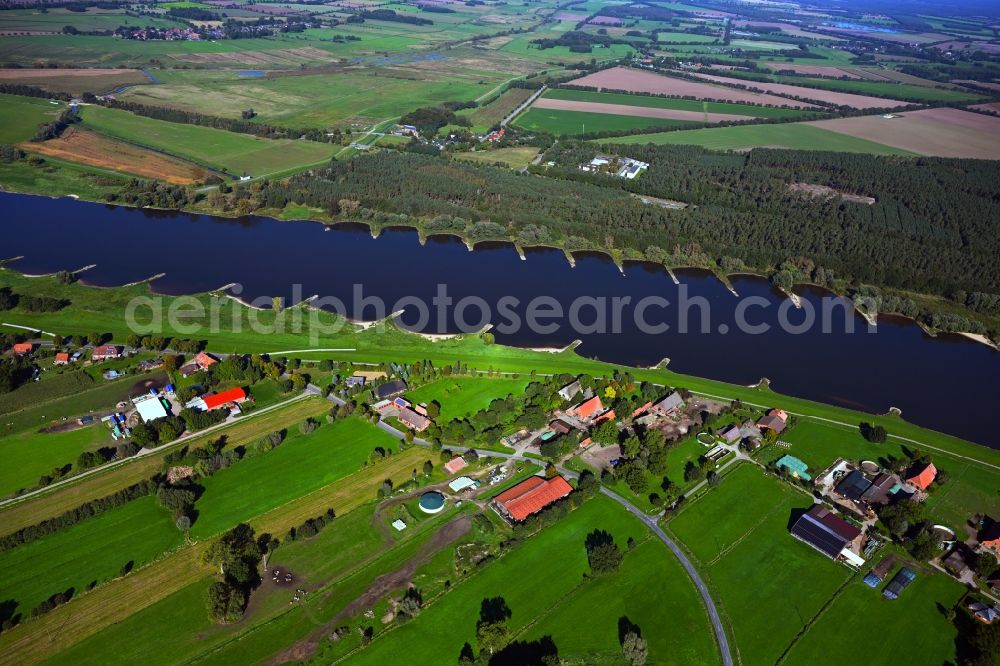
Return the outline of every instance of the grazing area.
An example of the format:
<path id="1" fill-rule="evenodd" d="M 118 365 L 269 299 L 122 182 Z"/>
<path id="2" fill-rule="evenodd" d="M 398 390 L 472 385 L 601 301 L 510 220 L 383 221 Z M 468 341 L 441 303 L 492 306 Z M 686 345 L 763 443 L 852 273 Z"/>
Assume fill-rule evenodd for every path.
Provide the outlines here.
<path id="1" fill-rule="evenodd" d="M 456 377 L 440 379 L 406 393 L 406 398 L 417 404 L 436 402 L 440 404 L 440 420 L 446 421 L 467 416 L 487 407 L 492 400 L 504 398 L 511 394 L 518 395 L 529 382 L 529 378 L 478 378 Z"/>
<path id="2" fill-rule="evenodd" d="M 986 159 L 996 159 L 1000 152 L 1000 118 L 988 116 L 951 108 L 937 108 L 903 113 L 889 120 L 880 116 L 866 116 L 817 121 L 811 125 L 851 137 L 874 141 L 922 155 Z"/>
<path id="3" fill-rule="evenodd" d="M 523 147 L 502 148 L 491 150 L 484 150 L 473 152 L 453 153 L 455 159 L 493 165 L 498 164 L 515 169 L 523 169 L 528 167 L 539 154 L 539 150 L 533 147 L 527 146 Z"/>
<path id="4" fill-rule="evenodd" d="M 0 83 L 13 83 L 34 86 L 52 92 L 63 92 L 78 96 L 88 92 L 94 94 L 110 93 L 126 87 L 151 83 L 151 79 L 141 71 L 134 69 L 108 68 L 64 69 L 17 68 L 19 69 L 0 69 Z"/>
<path id="5" fill-rule="evenodd" d="M 15 144 L 30 140 L 35 136 L 39 125 L 52 121 L 65 109 L 65 105 L 42 99 L 0 94 L 0 117 L 4 118 L 0 126 L 0 143 Z"/>
<path id="6" fill-rule="evenodd" d="M 576 110 L 555 110 L 536 104 L 514 121 L 517 126 L 529 131 L 541 131 L 553 134 L 570 136 L 610 131 L 615 132 L 627 130 L 651 128 L 680 127 L 702 121 L 669 118 L 674 115 L 695 115 L 688 112 L 678 112 L 666 111 L 659 117 L 632 115 L 621 115 L 619 112 L 622 107 L 610 107 L 615 113 L 607 113 Z M 565 106 L 576 107 L 581 103 L 567 102 Z"/>
<path id="7" fill-rule="evenodd" d="M 541 98 L 533 104 L 533 109 L 579 112 L 620 116 L 627 116 L 713 123 L 724 121 L 744 120 L 754 117 L 734 114 L 716 113 L 657 108 L 647 106 L 629 105 Z"/>

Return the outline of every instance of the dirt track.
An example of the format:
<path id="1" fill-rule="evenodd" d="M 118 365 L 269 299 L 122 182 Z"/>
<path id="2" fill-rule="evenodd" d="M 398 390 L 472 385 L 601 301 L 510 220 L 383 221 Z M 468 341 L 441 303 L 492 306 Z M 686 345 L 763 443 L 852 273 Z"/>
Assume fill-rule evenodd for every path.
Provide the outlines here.
<path id="1" fill-rule="evenodd" d="M 537 100 L 533 106 L 546 109 L 599 113 L 615 115 L 682 120 L 698 122 L 704 122 L 707 114 L 707 122 L 720 122 L 726 120 L 746 120 L 756 116 L 719 113 L 710 113 L 706 114 L 702 112 L 613 104 L 555 99 L 542 97 Z"/>
<path id="2" fill-rule="evenodd" d="M 807 123 L 821 128 L 926 155 L 948 157 L 961 157 L 987 159 L 1000 159 L 1000 118 L 951 108 L 943 107 L 904 113 L 893 119 L 886 119 L 879 115 L 818 121 Z"/>
<path id="3" fill-rule="evenodd" d="M 571 81 L 570 85 L 602 88 L 608 90 L 618 90 L 666 95 L 687 96 L 708 100 L 762 104 L 774 106 L 785 106 L 791 108 L 815 108 L 813 105 L 769 94 L 758 93 L 666 76 L 641 70 L 622 67 L 613 67 Z"/>

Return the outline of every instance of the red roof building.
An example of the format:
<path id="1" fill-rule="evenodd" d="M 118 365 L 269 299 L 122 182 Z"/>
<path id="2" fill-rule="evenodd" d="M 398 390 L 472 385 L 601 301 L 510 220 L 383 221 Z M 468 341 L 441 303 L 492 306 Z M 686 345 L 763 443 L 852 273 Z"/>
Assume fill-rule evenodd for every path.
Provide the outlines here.
<path id="1" fill-rule="evenodd" d="M 218 360 L 212 356 L 204 352 L 199 352 L 194 359 L 194 363 L 201 369 L 203 370 L 219 362 Z"/>
<path id="2" fill-rule="evenodd" d="M 24 355 L 32 353 L 34 349 L 34 343 L 18 343 L 13 346 L 13 350 L 14 354 L 19 355 Z"/>
<path id="3" fill-rule="evenodd" d="M 570 485 L 562 476 L 557 476 L 547 479 L 538 476 L 534 476 L 500 494 L 493 502 L 494 507 L 502 517 L 514 522 L 519 522 L 540 511 L 549 505 L 569 495 L 573 491 Z"/>
<path id="4" fill-rule="evenodd" d="M 653 403 L 651 401 L 644 404 L 644 405 L 633 411 L 632 418 L 635 418 L 639 416 L 644 413 L 652 407 Z"/>
<path id="5" fill-rule="evenodd" d="M 581 419 L 590 419 L 595 415 L 603 411 L 604 407 L 599 397 L 595 396 L 572 408 L 566 413 Z"/>
<path id="6" fill-rule="evenodd" d="M 596 418 L 594 422 L 596 424 L 600 423 L 607 420 L 616 420 L 616 412 L 612 409 L 605 412 Z"/>
<path id="7" fill-rule="evenodd" d="M 202 400 L 205 406 L 205 410 L 208 411 L 216 409 L 232 403 L 241 403 L 247 399 L 247 395 L 243 388 L 236 387 L 223 392 L 203 397 Z"/>
<path id="8" fill-rule="evenodd" d="M 444 470 L 450 475 L 454 474 L 467 466 L 467 463 L 462 456 L 456 456 L 444 465 Z"/>
<path id="9" fill-rule="evenodd" d="M 929 487 L 936 477 L 937 471 L 933 463 L 928 463 L 918 472 L 906 479 L 906 482 L 920 490 L 925 490 Z"/>
<path id="10" fill-rule="evenodd" d="M 986 548 L 991 550 L 995 553 L 1000 554 L 1000 522 L 995 521 L 982 533 L 980 540 L 981 545 Z"/>
<path id="11" fill-rule="evenodd" d="M 119 348 L 113 345 L 102 345 L 94 348 L 91 355 L 92 360 L 97 361 L 109 359 L 119 358 L 121 354 Z"/>
<path id="12" fill-rule="evenodd" d="M 67 352 L 57 352 L 55 356 L 54 365 L 65 365 L 69 364 L 71 360 L 71 355 Z"/>

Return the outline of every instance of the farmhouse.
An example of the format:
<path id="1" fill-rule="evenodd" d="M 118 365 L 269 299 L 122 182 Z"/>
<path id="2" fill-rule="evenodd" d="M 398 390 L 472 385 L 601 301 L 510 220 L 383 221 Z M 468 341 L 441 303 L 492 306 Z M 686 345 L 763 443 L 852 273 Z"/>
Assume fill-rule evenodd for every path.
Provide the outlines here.
<path id="1" fill-rule="evenodd" d="M 520 522 L 543 509 L 547 506 L 569 495 L 573 491 L 570 485 L 562 476 L 556 476 L 550 479 L 537 476 L 533 476 L 502 493 L 490 504 L 498 514 L 508 522 Z"/>
<path id="2" fill-rule="evenodd" d="M 650 411 L 661 416 L 670 416 L 674 414 L 683 407 L 684 401 L 681 395 L 675 391 L 653 405 L 650 409 Z"/>
<path id="3" fill-rule="evenodd" d="M 54 365 L 67 365 L 72 362 L 71 355 L 67 352 L 57 352 L 54 361 Z"/>
<path id="4" fill-rule="evenodd" d="M 888 500 L 889 495 L 891 490 L 899 481 L 895 475 L 884 473 L 880 473 L 862 495 L 861 500 L 870 504 L 885 504 Z"/>
<path id="5" fill-rule="evenodd" d="M 937 475 L 937 471 L 933 463 L 928 463 L 915 469 L 907 479 L 906 477 L 906 482 L 912 486 L 920 490 L 926 490 L 933 482 Z"/>
<path id="6" fill-rule="evenodd" d="M 102 361 L 108 359 L 116 359 L 121 357 L 121 351 L 119 347 L 112 345 L 101 345 L 94 348 L 91 354 L 91 359 L 94 361 Z"/>
<path id="7" fill-rule="evenodd" d="M 872 484 L 860 470 L 853 470 L 840 481 L 835 488 L 835 492 L 846 499 L 854 501 L 859 501 Z"/>
<path id="8" fill-rule="evenodd" d="M 445 472 L 450 475 L 456 473 L 465 468 L 468 464 L 462 456 L 455 456 L 444 465 Z"/>
<path id="9" fill-rule="evenodd" d="M 400 409 L 397 417 L 399 421 L 411 429 L 417 432 L 421 432 L 427 429 L 431 423 L 430 419 L 417 413 L 408 407 Z"/>
<path id="10" fill-rule="evenodd" d="M 770 430 L 778 434 L 784 431 L 786 427 L 786 422 L 777 415 L 769 413 L 758 420 L 756 425 L 762 430 Z"/>
<path id="11" fill-rule="evenodd" d="M 1000 621 L 1000 604 L 991 607 L 979 601 L 974 601 L 968 604 L 967 608 L 975 619 L 985 624 L 990 625 L 996 622 Z"/>
<path id="12" fill-rule="evenodd" d="M 193 361 L 202 371 L 213 365 L 218 363 L 218 359 L 205 352 L 199 352 L 196 356 Z"/>
<path id="13" fill-rule="evenodd" d="M 355 375 L 348 377 L 345 381 L 345 385 L 349 388 L 356 386 L 364 386 L 366 379 L 366 377 Z"/>
<path id="14" fill-rule="evenodd" d="M 383 412 L 389 409 L 394 407 L 393 402 L 388 400 L 382 400 L 370 406 L 376 411 L 379 412 Z"/>
<path id="15" fill-rule="evenodd" d="M 374 391 L 376 398 L 382 400 L 391 398 L 404 392 L 407 388 L 407 384 L 402 379 L 396 379 L 377 387 Z"/>
<path id="16" fill-rule="evenodd" d="M 861 530 L 851 525 L 821 505 L 815 505 L 796 520 L 791 529 L 792 536 L 834 560 L 843 559 L 857 567 L 865 561 L 851 551 L 850 546 L 859 542 L 862 536 Z"/>
<path id="17" fill-rule="evenodd" d="M 980 543 L 983 547 L 992 551 L 996 554 L 1000 554 L 1000 521 L 993 521 L 989 526 L 984 529 L 979 538 Z"/>
<path id="18" fill-rule="evenodd" d="M 202 370 L 195 362 L 191 362 L 182 366 L 178 371 L 182 376 L 186 378 L 191 376 Z"/>
<path id="19" fill-rule="evenodd" d="M 734 424 L 728 428 L 721 430 L 719 434 L 728 444 L 733 444 L 742 438 L 740 427 Z"/>
<path id="20" fill-rule="evenodd" d="M 22 356 L 30 354 L 34 351 L 34 344 L 26 342 L 24 343 L 18 343 L 14 345 L 12 350 L 15 355 Z"/>
<path id="21" fill-rule="evenodd" d="M 582 387 L 579 381 L 577 380 L 565 386 L 558 391 L 559 396 L 566 401 L 570 401 L 578 394 L 582 392 Z"/>
<path id="22" fill-rule="evenodd" d="M 596 415 L 602 413 L 604 408 L 599 396 L 595 396 L 581 403 L 567 411 L 567 414 L 583 420 L 590 420 Z"/>

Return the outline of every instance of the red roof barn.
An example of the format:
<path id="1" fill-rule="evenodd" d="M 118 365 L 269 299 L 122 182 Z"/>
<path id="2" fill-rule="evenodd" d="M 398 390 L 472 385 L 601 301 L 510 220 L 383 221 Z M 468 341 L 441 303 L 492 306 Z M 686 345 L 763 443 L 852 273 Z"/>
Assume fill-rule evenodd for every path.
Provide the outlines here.
<path id="1" fill-rule="evenodd" d="M 921 490 L 925 490 L 929 487 L 936 477 L 937 471 L 933 463 L 928 463 L 917 472 L 905 480 L 907 483 Z"/>
<path id="2" fill-rule="evenodd" d="M 599 397 L 595 396 L 572 408 L 567 413 L 582 419 L 589 419 L 603 410 L 603 405 Z"/>
<path id="3" fill-rule="evenodd" d="M 13 346 L 13 352 L 17 355 L 23 355 L 32 353 L 34 349 L 34 344 L 26 342 L 24 343 L 18 343 Z"/>
<path id="4" fill-rule="evenodd" d="M 247 400 L 247 395 L 243 388 L 236 387 L 223 392 L 203 397 L 202 399 L 205 406 L 205 410 L 213 410 L 231 403 L 239 403 Z"/>
<path id="5" fill-rule="evenodd" d="M 550 479 L 534 476 L 502 493 L 494 500 L 493 505 L 502 516 L 514 522 L 519 522 L 540 511 L 549 505 L 569 495 L 572 491 L 570 484 L 561 476 L 556 476 Z"/>

